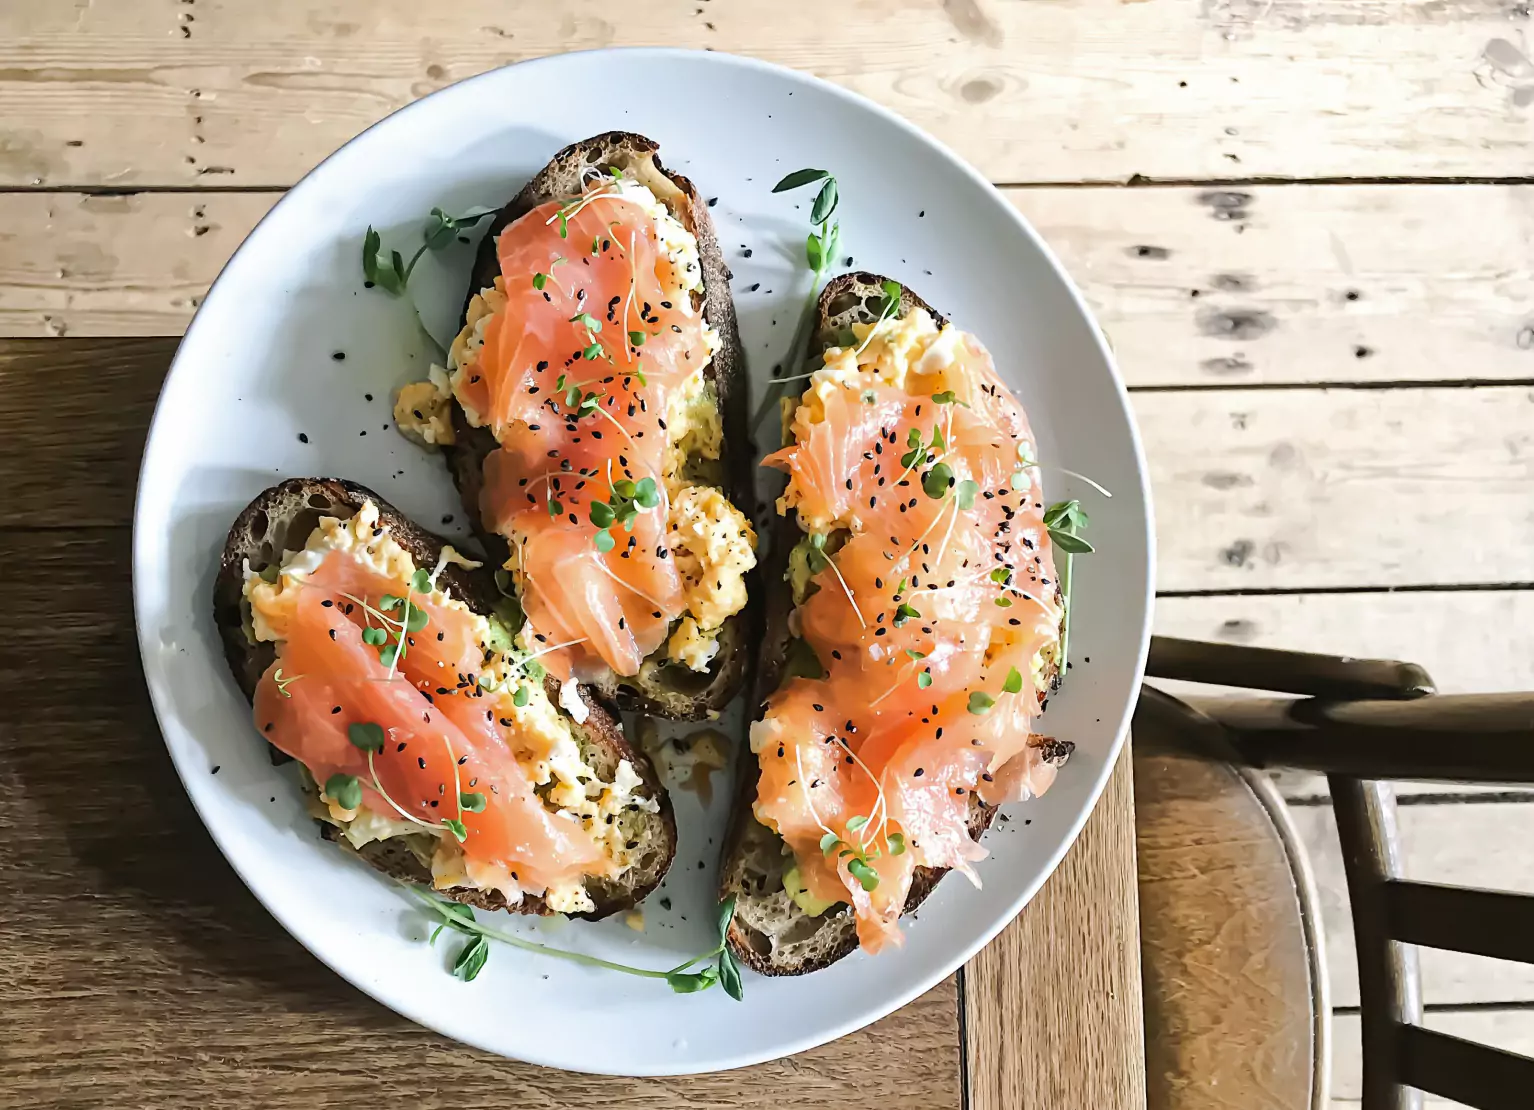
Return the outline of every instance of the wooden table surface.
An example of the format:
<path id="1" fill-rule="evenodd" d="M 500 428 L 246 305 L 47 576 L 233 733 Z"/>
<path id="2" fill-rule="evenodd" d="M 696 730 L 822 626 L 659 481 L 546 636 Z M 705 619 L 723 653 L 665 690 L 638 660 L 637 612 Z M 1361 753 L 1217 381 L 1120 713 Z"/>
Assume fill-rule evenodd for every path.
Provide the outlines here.
<path id="1" fill-rule="evenodd" d="M 13 0 L 0 7 L 0 468 L 11 480 L 0 503 L 0 567 L 11 584 L 12 633 L 0 647 L 0 855 L 0 1106 L 282 1106 L 399 1093 L 423 1105 L 553 1104 L 587 1096 L 615 1105 L 1138 1108 L 1144 1103 L 1128 771 L 1122 766 L 1077 848 L 1017 923 L 961 975 L 870 1030 L 799 1058 L 741 1073 L 675 1082 L 611 1083 L 519 1067 L 457 1048 L 386 1013 L 323 969 L 275 926 L 222 863 L 180 791 L 153 726 L 134 652 L 127 558 L 135 464 L 173 339 L 181 331 L 218 268 L 283 189 L 352 134 L 415 97 L 498 64 L 561 50 L 659 42 L 741 52 L 809 70 L 876 99 L 940 137 L 988 175 L 1048 239 L 1084 290 L 1117 349 L 1149 455 L 1159 526 L 1158 630 L 1174 634 L 1420 660 L 1447 690 L 1534 687 L 1534 176 L 1534 67 L 1529 6 L 1516 0 L 786 0 L 764 6 L 737 0 L 466 0 L 439 10 L 407 0 Z M 1416 791 L 1400 818 L 1412 877 L 1534 888 L 1534 859 L 1483 847 L 1534 840 L 1534 797 L 1524 791 Z M 1447 953 L 1423 953 L 1429 1024 L 1528 1052 L 1534 1040 L 1534 972 Z M 1283 782 L 1315 860 L 1326 912 L 1338 1040 L 1332 1091 L 1341 1107 L 1357 1101 L 1356 977 L 1323 783 Z"/>

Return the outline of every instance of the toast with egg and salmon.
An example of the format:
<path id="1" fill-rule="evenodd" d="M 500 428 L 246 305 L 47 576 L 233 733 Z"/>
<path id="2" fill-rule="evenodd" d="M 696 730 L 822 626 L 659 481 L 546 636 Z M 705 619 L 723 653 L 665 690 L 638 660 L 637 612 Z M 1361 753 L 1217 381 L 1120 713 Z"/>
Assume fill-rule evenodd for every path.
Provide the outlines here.
<path id="1" fill-rule="evenodd" d="M 953 327 L 914 293 L 876 275 L 855 272 L 830 281 L 821 296 L 803 395 L 783 401 L 783 448 L 765 460 L 789 475 L 772 541 L 778 564 L 766 602 L 766 639 L 757 689 L 762 708 L 752 730 L 721 874 L 722 896 L 737 898 L 727 941 L 740 961 L 769 976 L 802 974 L 828 966 L 861 945 L 872 953 L 902 940 L 898 925 L 954 867 L 975 879 L 973 864 L 987 853 L 978 843 L 1001 803 L 1043 793 L 1074 745 L 1036 735 L 1029 727 L 1056 681 L 1064 601 L 1055 577 L 1032 437 L 1025 416 L 978 341 Z"/>
<path id="2" fill-rule="evenodd" d="M 335 478 L 300 478 L 267 489 L 241 513 L 228 534 L 214 586 L 213 612 L 231 671 L 252 705 L 256 728 L 279 753 L 298 761 L 321 834 L 388 876 L 471 906 L 536 914 L 559 912 L 595 919 L 632 907 L 659 884 L 675 855 L 676 831 L 671 806 L 648 758 L 630 745 L 620 726 L 599 702 L 583 695 L 573 703 L 515 641 L 515 622 L 489 571 L 404 517 L 370 489 Z"/>
<path id="3" fill-rule="evenodd" d="M 446 450 L 451 471 L 478 536 L 526 613 L 525 642 L 559 678 L 575 677 L 619 704 L 675 719 L 705 719 L 724 707 L 743 682 L 755 643 L 753 489 L 746 373 L 725 266 L 704 200 L 688 179 L 663 169 L 654 141 L 614 131 L 565 148 L 496 217 L 477 254 L 462 325 L 443 368 L 399 393 L 396 420 L 406 435 Z"/>

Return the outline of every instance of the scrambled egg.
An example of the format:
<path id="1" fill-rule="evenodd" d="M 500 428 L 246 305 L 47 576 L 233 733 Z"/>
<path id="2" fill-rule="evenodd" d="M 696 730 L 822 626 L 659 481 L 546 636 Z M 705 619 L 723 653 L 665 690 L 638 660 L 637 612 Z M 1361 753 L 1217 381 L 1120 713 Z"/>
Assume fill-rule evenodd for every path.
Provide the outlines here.
<path id="1" fill-rule="evenodd" d="M 644 783 L 628 760 L 621 761 L 607 784 L 585 760 L 570 723 L 549 700 L 541 681 L 529 678 L 508 646 L 512 639 L 499 621 L 481 616 L 434 584 L 448 562 L 471 567 L 479 565 L 445 546 L 428 598 L 433 604 L 469 613 L 487 659 L 480 674 L 498 717 L 512 721 L 513 752 L 548 806 L 584 827 L 608 859 L 609 874 L 617 875 L 632 863 L 626 814 L 659 811 L 658 799 L 645 796 Z M 350 518 L 323 517 L 301 550 L 286 553 L 272 581 L 246 568 L 244 596 L 249 604 L 253 639 L 278 642 L 284 636 L 306 578 L 332 553 L 343 553 L 389 579 L 407 583 L 418 567 L 379 519 L 378 506 L 368 501 Z M 355 849 L 374 841 L 402 837 L 430 869 L 437 889 L 461 886 L 500 890 L 512 905 L 520 900 L 524 891 L 508 869 L 465 859 L 456 838 L 428 831 L 391 813 L 340 807 L 310 780 L 316 795 L 314 815 L 335 825 Z M 581 881 L 544 892 L 549 906 L 559 912 L 583 912 L 593 907 Z M 525 705 L 515 704 L 519 689 L 526 692 Z"/>
<path id="2" fill-rule="evenodd" d="M 447 370 L 433 364 L 427 380 L 410 383 L 400 389 L 395 399 L 394 414 L 396 426 L 403 435 L 425 448 L 454 444 L 455 440 L 451 419 L 452 390 Z"/>
<path id="3" fill-rule="evenodd" d="M 688 612 L 672 636 L 668 649 L 670 657 L 703 671 L 717 649 L 717 629 L 729 617 L 744 608 L 748 598 L 744 577 L 755 564 L 755 533 L 746 517 L 716 489 L 705 486 L 687 486 L 673 496 L 668 524 L 670 540 Z"/>

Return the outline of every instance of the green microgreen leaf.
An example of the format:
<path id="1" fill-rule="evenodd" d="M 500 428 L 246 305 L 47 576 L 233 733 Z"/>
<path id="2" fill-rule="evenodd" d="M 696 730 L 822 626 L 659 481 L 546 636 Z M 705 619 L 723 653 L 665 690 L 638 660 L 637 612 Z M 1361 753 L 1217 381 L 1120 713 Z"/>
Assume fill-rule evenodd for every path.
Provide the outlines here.
<path id="1" fill-rule="evenodd" d="M 429 614 L 423 609 L 418 606 L 411 606 L 406 621 L 406 629 L 410 632 L 420 632 L 429 622 Z"/>
<path id="2" fill-rule="evenodd" d="M 903 602 L 897 607 L 892 623 L 897 627 L 901 627 L 911 619 L 920 619 L 922 614 L 909 603 Z"/>
<path id="3" fill-rule="evenodd" d="M 736 906 L 737 896 L 732 894 L 720 903 L 718 909 L 716 917 L 716 926 L 717 938 L 721 946 L 725 943 Z"/>
<path id="4" fill-rule="evenodd" d="M 1087 541 L 1074 533 L 1056 529 L 1048 529 L 1049 536 L 1056 547 L 1069 554 L 1086 554 L 1094 552 L 1095 548 Z"/>
<path id="5" fill-rule="evenodd" d="M 528 705 L 530 698 L 529 691 L 525 685 L 519 685 L 513 695 L 513 701 L 514 705 L 520 708 Z"/>
<path id="6" fill-rule="evenodd" d="M 989 575 L 990 580 L 995 583 L 1002 584 L 1006 584 L 1010 581 L 1012 574 L 1011 568 L 1001 567 L 992 570 Z"/>
<path id="7" fill-rule="evenodd" d="M 994 704 L 994 697 L 982 691 L 972 691 L 968 698 L 968 711 L 973 714 L 980 715 L 986 714 Z"/>
<path id="8" fill-rule="evenodd" d="M 585 360 L 594 360 L 603 353 L 603 349 L 600 344 L 594 342 L 582 351 L 582 355 Z"/>
<path id="9" fill-rule="evenodd" d="M 805 168 L 787 174 L 773 187 L 772 192 L 777 193 L 793 190 L 829 177 L 829 173 L 823 169 Z"/>
<path id="10" fill-rule="evenodd" d="M 1011 487 L 1014 491 L 1023 492 L 1031 488 L 1032 484 L 1032 479 L 1026 469 L 1019 469 L 1011 475 L 1010 483 Z"/>
<path id="11" fill-rule="evenodd" d="M 681 994 L 695 993 L 712 987 L 718 980 L 718 970 L 711 966 L 697 972 L 670 972 L 665 975 L 665 980 L 674 992 Z"/>
<path id="12" fill-rule="evenodd" d="M 871 892 L 878 887 L 880 880 L 876 871 L 865 860 L 854 858 L 847 863 L 848 871 L 859 883 L 866 892 Z"/>
<path id="13" fill-rule="evenodd" d="M 545 289 L 549 276 L 541 272 L 535 272 L 532 278 L 532 283 L 535 290 L 541 291 Z"/>
<path id="14" fill-rule="evenodd" d="M 819 235 L 813 232 L 808 235 L 806 242 L 806 259 L 811 270 L 818 274 L 824 269 L 826 256 L 824 245 Z"/>
<path id="15" fill-rule="evenodd" d="M 362 750 L 376 752 L 382 751 L 385 743 L 385 731 L 380 725 L 370 722 L 354 722 L 348 726 L 348 739 L 352 745 Z"/>
<path id="16" fill-rule="evenodd" d="M 418 568 L 413 574 L 410 581 L 412 592 L 426 594 L 431 592 L 433 584 L 431 574 L 423 568 Z"/>
<path id="17" fill-rule="evenodd" d="M 846 824 L 847 831 L 852 832 L 856 832 L 865 827 L 868 823 L 868 817 L 859 815 L 849 819 Z"/>
<path id="18" fill-rule="evenodd" d="M 1015 694 L 1021 692 L 1023 685 L 1023 677 L 1020 671 L 1015 666 L 1010 668 L 1006 679 L 1003 686 L 1004 693 Z"/>
<path id="19" fill-rule="evenodd" d="M 994 598 L 994 604 L 998 607 L 1004 608 L 1011 607 L 1013 603 L 1012 599 L 1004 596 Z"/>
<path id="20" fill-rule="evenodd" d="M 718 982 L 727 995 L 736 1001 L 743 1001 L 743 985 L 739 967 L 732 952 L 726 947 L 720 952 L 718 967 Z"/>
<path id="21" fill-rule="evenodd" d="M 922 488 L 929 498 L 940 499 L 946 495 L 953 481 L 952 469 L 946 463 L 940 462 L 934 465 L 922 479 Z"/>
<path id="22" fill-rule="evenodd" d="M 834 832 L 828 832 L 823 835 L 820 841 L 820 847 L 823 853 L 829 855 L 836 849 L 841 842 L 839 836 Z"/>
<path id="23" fill-rule="evenodd" d="M 466 828 L 462 821 L 454 818 L 443 818 L 441 824 L 449 830 L 460 844 L 466 841 L 467 833 Z"/>
<path id="24" fill-rule="evenodd" d="M 564 511 L 562 503 L 556 498 L 550 497 L 548 501 L 548 513 L 551 518 L 556 518 L 562 515 Z"/>
<path id="25" fill-rule="evenodd" d="M 610 552 L 615 546 L 616 541 L 609 531 L 602 530 L 595 533 L 594 542 L 596 549 L 603 554 Z"/>
<path id="26" fill-rule="evenodd" d="M 928 669 L 918 673 L 917 680 L 918 687 L 924 689 L 931 686 L 933 681 L 933 677 Z"/>
<path id="27" fill-rule="evenodd" d="M 379 646 L 385 643 L 387 639 L 387 633 L 383 628 L 373 627 L 368 627 L 363 630 L 361 637 L 364 643 L 373 646 Z"/>
<path id="28" fill-rule="evenodd" d="M 839 197 L 836 179 L 828 176 L 812 203 L 810 219 L 813 224 L 822 224 L 826 222 L 837 207 Z"/>
<path id="29" fill-rule="evenodd" d="M 361 787 L 357 777 L 346 774 L 339 773 L 331 775 L 325 782 L 324 789 L 327 796 L 338 805 L 347 810 L 355 810 L 360 807 L 362 798 Z"/>
<path id="30" fill-rule="evenodd" d="M 569 322 L 578 323 L 587 328 L 591 332 L 596 333 L 602 331 L 602 323 L 588 313 L 583 312 L 569 318 Z"/>
<path id="31" fill-rule="evenodd" d="M 945 390 L 932 395 L 931 399 L 936 403 L 940 405 L 944 405 L 959 404 L 968 407 L 966 403 L 959 400 L 955 392 L 951 390 Z"/>
<path id="32" fill-rule="evenodd" d="M 647 509 L 654 508 L 659 505 L 659 496 L 656 484 L 653 478 L 647 477 L 638 482 L 636 486 L 635 499 L 640 506 Z"/>
<path id="33" fill-rule="evenodd" d="M 611 506 L 607 502 L 593 502 L 589 506 L 589 518 L 592 524 L 599 528 L 607 528 L 615 522 L 615 515 Z"/>
<path id="34" fill-rule="evenodd" d="M 897 856 L 902 855 L 906 850 L 906 841 L 904 835 L 898 832 L 889 833 L 886 838 L 891 856 Z"/>
<path id="35" fill-rule="evenodd" d="M 400 597 L 390 594 L 383 594 L 376 608 L 383 612 L 390 612 L 400 605 L 404 599 Z"/>
<path id="36" fill-rule="evenodd" d="M 485 810 L 487 802 L 486 794 L 479 792 L 460 792 L 460 805 L 463 810 L 468 812 L 479 813 Z"/>
<path id="37" fill-rule="evenodd" d="M 628 332 L 628 337 L 630 345 L 634 347 L 642 346 L 645 342 L 646 336 L 643 331 L 633 330 Z"/>
<path id="38" fill-rule="evenodd" d="M 905 650 L 905 654 L 914 661 L 918 661 L 926 657 L 924 652 L 909 648 Z"/>
<path id="39" fill-rule="evenodd" d="M 486 963 L 489 953 L 488 939 L 482 935 L 478 935 L 468 942 L 460 952 L 451 969 L 454 976 L 466 982 L 472 981 L 479 973 Z"/>
<path id="40" fill-rule="evenodd" d="M 955 491 L 958 508 L 962 510 L 967 510 L 973 507 L 975 498 L 979 491 L 979 485 L 971 479 L 965 479 L 958 484 Z"/>
<path id="41" fill-rule="evenodd" d="M 399 656 L 399 646 L 396 644 L 389 644 L 380 649 L 379 654 L 379 658 L 381 663 L 387 666 L 393 666 L 396 662 Z"/>

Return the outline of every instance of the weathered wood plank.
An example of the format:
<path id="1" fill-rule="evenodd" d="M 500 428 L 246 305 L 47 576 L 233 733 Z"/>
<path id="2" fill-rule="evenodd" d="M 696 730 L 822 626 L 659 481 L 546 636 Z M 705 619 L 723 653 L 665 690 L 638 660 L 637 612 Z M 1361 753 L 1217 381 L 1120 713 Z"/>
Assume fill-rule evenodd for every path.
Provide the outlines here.
<path id="1" fill-rule="evenodd" d="M 811 71 L 871 97 L 939 136 L 997 181 L 1123 180 L 1135 174 L 1164 178 L 1526 174 L 1534 68 L 1519 41 L 1526 10 L 1499 0 L 1162 0 L 1152 5 L 1073 0 L 1043 5 L 981 0 L 860 0 L 841 4 L 607 3 L 548 4 L 530 0 L 465 0 L 427 26 L 413 0 L 336 0 L 304 9 L 226 0 L 150 0 L 134 5 L 15 0 L 0 11 L 0 184 L 287 184 L 344 141 L 396 107 L 453 81 L 520 58 L 611 45 L 666 44 L 746 53 Z"/>
<path id="2" fill-rule="evenodd" d="M 1493 849 L 1494 845 L 1523 845 L 1534 842 L 1534 802 L 1502 803 L 1468 801 L 1454 804 L 1402 805 L 1398 809 L 1401 842 L 1407 878 L 1534 893 L 1534 857 L 1526 852 Z M 1333 1006 L 1358 1006 L 1356 954 L 1341 858 L 1331 806 L 1291 807 L 1290 813 L 1304 841 L 1320 894 Z M 1421 951 L 1424 1002 L 1428 1005 L 1534 1002 L 1534 967 L 1477 956 L 1426 949 Z"/>
<path id="3" fill-rule="evenodd" d="M 1158 512 L 1159 584 L 1164 591 L 1534 581 L 1534 514 L 1527 493 L 1534 469 L 1534 388 L 1226 391 L 1137 394 L 1134 403 L 1147 447 Z M 171 340 L 15 340 L 0 342 L 0 388 L 13 396 L 30 395 L 45 378 L 54 397 L 50 420 L 39 420 L 28 406 L 0 408 L 0 470 L 13 476 L 12 494 L 0 508 L 0 525 L 25 526 L 61 518 L 80 524 L 128 524 L 140 441 L 173 345 Z M 1452 500 L 1475 528 L 1444 527 L 1445 506 Z"/>
<path id="4" fill-rule="evenodd" d="M 1131 386 L 1534 378 L 1534 329 L 1527 312 L 1534 284 L 1527 260 L 1534 251 L 1534 186 L 1368 186 L 1301 188 L 1010 189 L 1006 194 L 1052 244 L 1099 314 Z M 178 335 L 223 263 L 279 194 L 200 192 L 98 196 L 69 193 L 0 193 L 0 335 Z"/>
<path id="5" fill-rule="evenodd" d="M 1135 835 L 1131 753 L 1126 746 L 1098 804 L 1066 858 L 1022 914 L 965 967 L 962 1000 L 968 1067 L 968 1106 L 978 1110 L 1011 1110 L 1018 1107 L 1089 1106 L 1097 1110 L 1145 1110 L 1146 1098 L 1140 964 L 1137 934 Z M 1072 1029 L 1070 1039 L 1055 1031 Z"/>
<path id="6" fill-rule="evenodd" d="M 1173 591 L 1534 582 L 1534 505 L 1528 497 L 1534 462 L 1534 388 L 1494 387 L 1477 389 L 1301 390 L 1138 394 L 1133 402 L 1143 435 L 1158 509 L 1159 589 Z"/>

